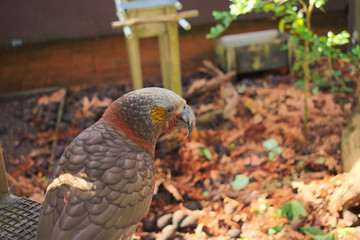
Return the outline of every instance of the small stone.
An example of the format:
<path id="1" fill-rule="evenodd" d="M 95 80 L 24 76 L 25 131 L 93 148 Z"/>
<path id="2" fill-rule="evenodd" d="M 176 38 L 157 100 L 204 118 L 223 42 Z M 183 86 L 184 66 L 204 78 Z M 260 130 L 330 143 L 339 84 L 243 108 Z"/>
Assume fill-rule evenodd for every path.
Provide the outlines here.
<path id="1" fill-rule="evenodd" d="M 157 224 L 157 220 L 156 216 L 151 216 L 145 220 L 144 223 L 143 227 L 146 232 L 151 232 L 155 231 L 156 225 Z"/>
<path id="2" fill-rule="evenodd" d="M 178 227 L 181 221 L 186 217 L 186 213 L 182 210 L 178 210 L 174 212 L 172 218 L 172 222 L 174 226 Z"/>
<path id="3" fill-rule="evenodd" d="M 230 154 L 228 149 L 221 144 L 218 146 L 218 152 L 221 153 L 225 154 L 225 155 L 229 156 L 229 154 Z"/>
<path id="4" fill-rule="evenodd" d="M 60 122 L 59 129 L 62 130 L 66 130 L 68 128 L 68 124 L 64 122 Z"/>
<path id="5" fill-rule="evenodd" d="M 162 231 L 161 238 L 160 236 L 159 240 L 168 240 L 173 239 L 176 233 L 176 231 L 177 227 L 173 225 L 169 225 L 165 227 Z"/>
<path id="6" fill-rule="evenodd" d="M 237 206 L 230 202 L 229 202 L 225 204 L 224 208 L 224 212 L 226 215 L 230 215 L 234 213 L 237 207 Z"/>
<path id="7" fill-rule="evenodd" d="M 352 226 L 354 223 L 358 221 L 358 219 L 357 215 L 348 210 L 344 210 L 343 213 L 343 218 L 347 226 Z"/>
<path id="8" fill-rule="evenodd" d="M 156 225 L 160 230 L 164 228 L 168 225 L 171 224 L 172 217 L 173 217 L 171 213 L 167 214 L 166 214 L 162 216 L 157 219 Z"/>
<path id="9" fill-rule="evenodd" d="M 192 201 L 194 202 L 191 202 L 185 206 L 187 209 L 192 210 L 200 210 L 202 209 L 202 205 L 197 201 Z"/>
<path id="10" fill-rule="evenodd" d="M 47 104 L 48 110 L 48 111 L 52 112 L 56 112 L 58 111 L 59 103 L 57 102 L 51 102 Z"/>
<path id="11" fill-rule="evenodd" d="M 230 229 L 229 231 L 228 229 L 227 235 L 231 237 L 231 238 L 235 238 L 240 237 L 241 231 L 240 229 Z"/>
<path id="12" fill-rule="evenodd" d="M 6 134 L 7 132 L 7 131 L 6 127 L 2 126 L 0 126 L 0 134 Z"/>
<path id="13" fill-rule="evenodd" d="M 180 224 L 180 228 L 192 228 L 197 226 L 198 218 L 198 217 L 190 215 L 189 215 L 182 220 Z"/>

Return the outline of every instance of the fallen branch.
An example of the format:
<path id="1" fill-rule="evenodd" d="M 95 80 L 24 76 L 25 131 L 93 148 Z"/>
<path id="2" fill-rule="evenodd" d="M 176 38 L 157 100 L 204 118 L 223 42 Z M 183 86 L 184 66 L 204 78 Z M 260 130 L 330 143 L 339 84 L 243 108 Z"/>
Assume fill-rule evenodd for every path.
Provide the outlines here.
<path id="1" fill-rule="evenodd" d="M 234 71 L 221 75 L 219 75 L 207 81 L 203 84 L 197 88 L 190 92 L 189 91 L 184 94 L 184 97 L 185 99 L 190 101 L 200 95 L 206 92 L 214 90 L 218 88 L 219 88 L 219 86 L 225 82 L 230 81 L 236 74 L 236 72 Z M 188 88 L 191 89 L 191 88 L 192 87 Z"/>

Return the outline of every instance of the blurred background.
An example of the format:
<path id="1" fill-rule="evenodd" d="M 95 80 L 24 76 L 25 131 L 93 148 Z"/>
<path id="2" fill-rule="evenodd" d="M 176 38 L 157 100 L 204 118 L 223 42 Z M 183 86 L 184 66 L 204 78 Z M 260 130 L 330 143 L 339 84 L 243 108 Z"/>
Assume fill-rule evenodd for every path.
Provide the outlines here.
<path id="1" fill-rule="evenodd" d="M 37 88 L 65 86 L 77 86 L 86 84 L 125 83 L 130 83 L 130 75 L 126 49 L 125 38 L 121 29 L 115 30 L 111 29 L 111 22 L 117 20 L 114 2 L 110 0 L 102 1 L 88 0 L 72 1 L 68 0 L 58 1 L 32 0 L 0 1 L 0 93 L 6 93 Z M 228 10 L 230 1 L 226 0 L 201 0 L 197 1 L 183 0 L 183 10 L 199 9 L 199 16 L 188 20 L 192 25 L 192 30 L 186 32 L 180 28 L 180 49 L 182 77 L 186 78 L 194 74 L 204 59 L 214 59 L 214 40 L 204 38 L 214 23 L 212 11 Z M 315 14 L 313 24 L 314 30 L 325 34 L 330 30 L 337 32 L 346 29 L 351 30 L 352 26 L 351 13 L 349 6 L 352 0 L 348 1 L 329 0 L 325 7 L 326 13 Z M 141 40 L 141 50 L 143 74 L 145 83 L 156 82 L 161 82 L 159 56 L 157 38 Z M 272 28 L 277 29 L 277 21 L 271 21 L 271 17 L 265 14 L 258 14 L 252 13 L 239 16 L 236 22 L 230 26 L 226 33 L 237 33 L 268 29 Z"/>

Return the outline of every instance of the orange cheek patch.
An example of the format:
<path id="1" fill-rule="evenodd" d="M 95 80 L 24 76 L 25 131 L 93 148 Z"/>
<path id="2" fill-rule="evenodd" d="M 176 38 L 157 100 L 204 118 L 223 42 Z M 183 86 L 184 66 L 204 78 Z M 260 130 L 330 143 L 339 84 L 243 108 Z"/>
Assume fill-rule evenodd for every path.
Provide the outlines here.
<path id="1" fill-rule="evenodd" d="M 166 116 L 165 115 L 165 110 L 163 108 L 159 107 L 154 107 L 152 110 L 151 114 L 151 118 L 153 123 L 157 124 L 165 120 Z"/>

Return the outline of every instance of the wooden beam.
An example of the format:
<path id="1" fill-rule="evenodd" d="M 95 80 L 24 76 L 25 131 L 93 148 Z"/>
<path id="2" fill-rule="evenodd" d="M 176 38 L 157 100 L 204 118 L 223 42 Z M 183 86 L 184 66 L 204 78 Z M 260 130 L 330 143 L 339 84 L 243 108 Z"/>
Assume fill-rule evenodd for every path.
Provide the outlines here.
<path id="1" fill-rule="evenodd" d="M 7 179 L 6 175 L 7 173 L 6 171 L 3 157 L 1 143 L 0 146 L 0 195 L 3 194 L 9 193 L 9 188 Z"/>
<path id="2" fill-rule="evenodd" d="M 188 18 L 197 17 L 199 14 L 198 10 L 187 10 L 189 11 L 185 11 L 173 14 L 167 15 L 163 15 L 151 17 L 141 17 L 131 18 L 124 21 L 116 21 L 112 22 L 112 27 L 113 29 L 117 29 L 126 26 L 130 26 L 134 24 L 156 22 L 177 21 L 183 18 Z"/>

